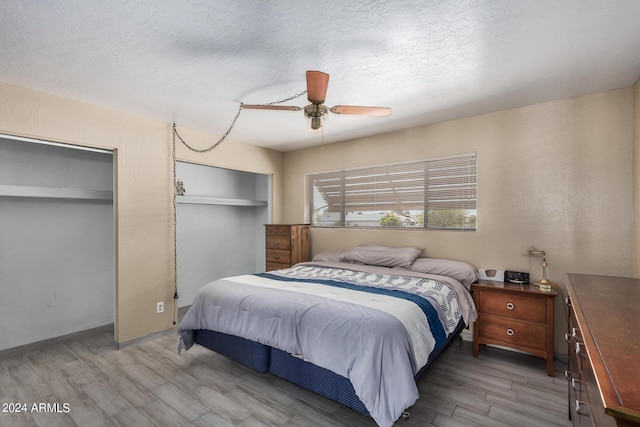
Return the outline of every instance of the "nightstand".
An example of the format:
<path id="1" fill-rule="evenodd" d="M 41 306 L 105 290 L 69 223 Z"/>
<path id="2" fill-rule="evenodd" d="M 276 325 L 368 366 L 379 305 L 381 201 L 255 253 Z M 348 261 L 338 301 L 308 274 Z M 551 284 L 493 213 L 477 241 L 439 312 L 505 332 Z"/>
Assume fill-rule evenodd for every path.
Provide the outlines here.
<path id="1" fill-rule="evenodd" d="M 480 281 L 472 284 L 473 296 L 478 312 L 478 317 L 474 326 L 474 338 L 473 355 L 477 357 L 480 344 L 489 344 L 507 347 L 523 351 L 546 359 L 547 374 L 553 377 L 554 309 L 554 300 L 557 295 L 556 291 L 542 291 L 533 284 L 516 284 L 487 281 Z"/>

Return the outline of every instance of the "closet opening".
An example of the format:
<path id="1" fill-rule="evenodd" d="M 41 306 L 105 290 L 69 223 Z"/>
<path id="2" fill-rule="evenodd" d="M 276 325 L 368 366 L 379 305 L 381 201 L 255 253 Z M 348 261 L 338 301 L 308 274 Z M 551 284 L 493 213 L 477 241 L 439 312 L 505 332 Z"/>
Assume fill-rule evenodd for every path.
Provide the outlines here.
<path id="1" fill-rule="evenodd" d="M 4 134 L 0 134 L 0 293 L 0 351 L 100 328 L 109 329 L 113 332 L 115 319 L 115 243 L 114 151 L 86 147 Z"/>
<path id="2" fill-rule="evenodd" d="M 176 180 L 183 182 L 184 194 L 176 197 L 177 280 L 179 295 L 179 309 L 191 306 L 196 293 L 200 287 L 212 281 L 223 277 L 264 272 L 265 266 L 265 240 L 264 225 L 270 221 L 271 175 L 234 170 L 179 161 L 176 165 Z"/>

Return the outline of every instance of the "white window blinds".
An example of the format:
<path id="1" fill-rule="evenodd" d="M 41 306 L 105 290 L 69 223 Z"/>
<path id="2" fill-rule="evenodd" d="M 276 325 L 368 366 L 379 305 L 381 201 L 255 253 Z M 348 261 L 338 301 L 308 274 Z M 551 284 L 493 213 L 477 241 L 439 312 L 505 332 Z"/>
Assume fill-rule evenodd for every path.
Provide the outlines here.
<path id="1" fill-rule="evenodd" d="M 309 188 L 313 195 L 309 208 L 312 225 L 331 227 L 403 227 L 466 230 L 474 230 L 476 222 L 476 153 L 467 153 L 462 155 L 404 163 L 313 174 L 307 176 Z"/>

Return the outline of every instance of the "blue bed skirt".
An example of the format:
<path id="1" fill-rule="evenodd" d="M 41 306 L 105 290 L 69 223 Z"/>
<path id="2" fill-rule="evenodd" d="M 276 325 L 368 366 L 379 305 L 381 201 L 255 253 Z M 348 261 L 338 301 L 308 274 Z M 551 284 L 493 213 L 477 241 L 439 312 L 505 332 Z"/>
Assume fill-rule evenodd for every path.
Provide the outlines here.
<path id="1" fill-rule="evenodd" d="M 324 368 L 320 367 L 296 357 L 284 351 L 273 348 L 271 354 L 270 373 L 343 405 L 355 410 L 365 415 L 369 415 L 368 411 L 356 394 L 350 380 Z"/>
<path id="2" fill-rule="evenodd" d="M 277 349 L 239 337 L 208 330 L 198 330 L 195 334 L 195 342 L 252 369 L 262 373 L 270 373 L 357 411 L 368 416 L 368 411 L 357 396 L 349 379 L 341 376 L 331 371 L 300 359 L 284 351 Z M 454 332 L 449 335 L 444 345 L 434 350 L 431 354 L 427 363 L 415 376 L 416 381 L 420 380 L 439 356 L 459 335 L 465 326 L 462 319 Z"/>
<path id="3" fill-rule="evenodd" d="M 197 330 L 195 333 L 195 342 L 203 346 L 229 358 L 245 366 L 262 373 L 269 372 L 271 353 L 271 347 L 249 340 L 239 337 L 209 330 Z"/>

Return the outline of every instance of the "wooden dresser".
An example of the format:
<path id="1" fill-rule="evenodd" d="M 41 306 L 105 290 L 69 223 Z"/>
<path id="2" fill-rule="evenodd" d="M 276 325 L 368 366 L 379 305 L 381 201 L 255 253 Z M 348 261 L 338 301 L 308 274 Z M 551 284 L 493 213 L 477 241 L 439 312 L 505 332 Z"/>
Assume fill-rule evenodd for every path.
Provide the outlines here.
<path id="1" fill-rule="evenodd" d="M 309 224 L 265 224 L 266 240 L 266 271 L 287 268 L 299 262 L 309 261 L 311 252 L 310 243 L 310 233 Z"/>
<path id="2" fill-rule="evenodd" d="M 557 294 L 555 291 L 542 291 L 534 285 L 526 284 L 516 284 L 488 281 L 480 281 L 472 284 L 473 296 L 478 312 L 478 317 L 474 326 L 474 341 L 473 352 L 474 356 L 478 356 L 480 344 L 490 344 L 508 347 L 527 352 L 546 359 L 547 374 L 553 377 L 553 364 L 554 300 Z"/>
<path id="3" fill-rule="evenodd" d="M 565 374 L 569 382 L 569 411 L 574 426 L 640 426 L 640 339 L 638 335 L 640 324 L 640 279 L 576 274 L 567 274 L 565 278 L 568 294 L 566 301 L 569 319 L 567 339 L 569 346 L 569 369 Z"/>

